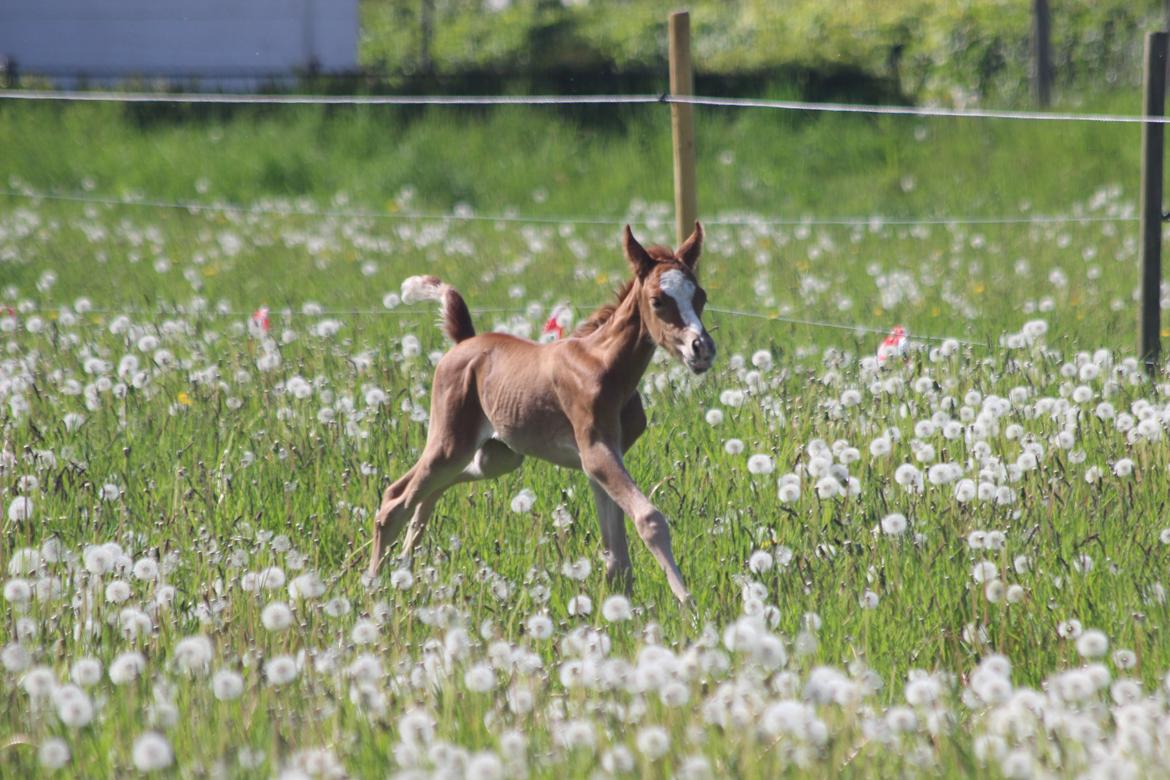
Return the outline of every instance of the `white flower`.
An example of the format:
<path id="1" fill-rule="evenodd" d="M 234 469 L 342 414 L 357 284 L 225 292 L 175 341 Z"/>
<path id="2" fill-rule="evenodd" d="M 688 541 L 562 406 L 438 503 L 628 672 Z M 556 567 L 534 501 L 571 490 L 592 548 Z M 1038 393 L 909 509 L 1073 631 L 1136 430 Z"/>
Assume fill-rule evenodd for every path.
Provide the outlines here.
<path id="1" fill-rule="evenodd" d="M 264 675 L 270 685 L 281 686 L 292 682 L 298 675 L 297 662 L 289 655 L 280 655 L 268 660 L 264 665 Z"/>
<path id="2" fill-rule="evenodd" d="M 159 570 L 158 563 L 151 558 L 144 557 L 136 561 L 133 568 L 133 574 L 136 579 L 143 581 L 153 581 L 158 578 Z"/>
<path id="3" fill-rule="evenodd" d="M 122 580 L 113 580 L 106 586 L 105 593 L 105 598 L 108 603 L 115 604 L 121 604 L 128 600 L 132 592 L 129 584 Z"/>
<path id="4" fill-rule="evenodd" d="M 211 685 L 213 694 L 217 700 L 224 701 L 237 699 L 242 695 L 244 684 L 242 676 L 232 670 L 219 670 L 212 676 Z"/>
<path id="5" fill-rule="evenodd" d="M 59 769 L 70 761 L 70 751 L 68 745 L 63 739 L 56 737 L 49 737 L 39 746 L 37 755 L 39 764 L 46 769 L 51 770 Z"/>
<path id="6" fill-rule="evenodd" d="M 772 569 L 774 562 L 772 555 L 768 552 L 763 550 L 758 550 L 753 552 L 749 559 L 749 569 L 757 574 L 761 574 Z"/>
<path id="7" fill-rule="evenodd" d="M 77 660 L 71 668 L 70 677 L 77 685 L 84 687 L 90 687 L 100 682 L 102 674 L 102 665 L 99 659 L 84 657 Z"/>
<path id="8" fill-rule="evenodd" d="M 356 621 L 351 631 L 351 637 L 355 644 L 362 645 L 373 643 L 377 641 L 379 634 L 378 624 L 371 620 L 361 619 Z"/>
<path id="9" fill-rule="evenodd" d="M 326 586 L 315 572 L 309 571 L 295 577 L 287 588 L 291 599 L 299 599 L 311 600 L 320 598 L 326 591 Z"/>
<path id="10" fill-rule="evenodd" d="M 586 558 L 581 558 L 575 561 L 567 561 L 562 564 L 561 570 L 563 575 L 571 580 L 581 581 L 585 580 L 589 575 L 591 571 L 591 562 Z"/>
<path id="11" fill-rule="evenodd" d="M 527 622 L 527 630 L 529 635 L 538 640 L 544 640 L 550 638 L 553 632 L 553 624 L 551 619 L 545 614 L 537 614 L 530 617 Z"/>
<path id="12" fill-rule="evenodd" d="M 81 728 L 87 725 L 92 721 L 94 714 L 94 706 L 89 697 L 76 686 L 63 686 L 55 692 L 53 699 L 58 717 L 64 725 L 70 728 Z"/>
<path id="13" fill-rule="evenodd" d="M 32 519 L 34 507 L 32 500 L 25 496 L 17 496 L 10 501 L 8 508 L 7 515 L 9 522 L 17 525 Z"/>
<path id="14" fill-rule="evenodd" d="M 905 532 L 908 524 L 905 515 L 898 513 L 891 513 L 882 519 L 881 524 L 881 528 L 884 533 L 891 536 L 898 536 Z"/>
<path id="15" fill-rule="evenodd" d="M 753 454 L 748 461 L 748 468 L 749 472 L 755 475 L 764 475 L 771 474 L 775 468 L 775 462 L 771 456 L 764 454 Z"/>
<path id="16" fill-rule="evenodd" d="M 745 446 L 742 440 L 735 438 L 733 438 L 726 441 L 724 445 L 724 449 L 727 454 L 734 456 L 741 454 L 743 451 Z"/>
<path id="17" fill-rule="evenodd" d="M 639 731 L 636 738 L 636 745 L 639 751 L 650 761 L 654 761 L 664 756 L 670 748 L 670 737 L 664 728 L 657 726 L 646 726 Z"/>
<path id="18" fill-rule="evenodd" d="M 1130 476 L 1133 471 L 1134 464 L 1132 460 L 1128 458 L 1123 458 L 1116 461 L 1113 466 L 1113 473 L 1117 476 L 1123 478 Z"/>
<path id="19" fill-rule="evenodd" d="M 278 632 L 287 630 L 291 626 L 293 618 L 292 613 L 288 606 L 282 602 L 272 602 L 265 607 L 261 613 L 261 622 L 265 629 L 272 632 Z"/>
<path id="20" fill-rule="evenodd" d="M 611 775 L 623 774 L 632 772 L 635 766 L 635 759 L 629 750 L 623 745 L 618 744 L 613 746 L 602 754 L 600 762 L 602 768 Z"/>
<path id="21" fill-rule="evenodd" d="M 534 492 L 530 489 L 524 488 L 512 499 L 511 504 L 512 511 L 518 513 L 526 513 L 532 510 L 536 499 Z"/>
<path id="22" fill-rule="evenodd" d="M 2 662 L 6 670 L 13 672 L 20 672 L 27 668 L 31 662 L 31 657 L 27 649 L 21 645 L 16 643 L 12 643 L 5 646 L 0 653 L 0 662 Z"/>
<path id="23" fill-rule="evenodd" d="M 1103 656 L 1107 652 L 1109 644 L 1107 636 L 1102 631 L 1094 629 L 1085 630 L 1077 639 L 1076 644 L 1077 651 L 1082 657 L 1089 658 L 1097 658 Z"/>
<path id="24" fill-rule="evenodd" d="M 972 577 L 975 582 L 980 584 L 994 580 L 998 575 L 998 568 L 992 561 L 984 560 L 974 564 L 972 571 Z"/>
<path id="25" fill-rule="evenodd" d="M 28 604 L 32 596 L 32 588 L 28 581 L 22 578 L 15 578 L 6 582 L 3 591 L 4 599 L 10 603 L 20 605 Z"/>
<path id="26" fill-rule="evenodd" d="M 8 563 L 8 573 L 13 576 L 30 575 L 35 573 L 39 567 L 42 557 L 39 551 L 34 548 L 26 548 L 17 549 L 12 555 Z"/>
<path id="27" fill-rule="evenodd" d="M 878 595 L 871 590 L 866 590 L 860 600 L 860 604 L 863 609 L 873 609 L 877 607 L 880 600 Z"/>
<path id="28" fill-rule="evenodd" d="M 391 585 L 396 589 L 402 591 L 409 590 L 413 585 L 414 580 L 413 575 L 410 570 L 404 568 L 400 568 L 392 572 L 390 579 Z"/>
<path id="29" fill-rule="evenodd" d="M 630 605 L 628 599 L 621 595 L 610 595 L 603 603 L 601 611 L 604 618 L 610 622 L 619 622 L 627 620 L 632 616 Z"/>
<path id="30" fill-rule="evenodd" d="M 174 657 L 177 664 L 185 672 L 196 674 L 201 674 L 207 671 L 214 654 L 211 642 L 206 636 L 197 635 L 182 639 L 175 646 Z"/>
<path id="31" fill-rule="evenodd" d="M 140 772 L 150 772 L 165 769 L 173 764 L 173 753 L 170 745 L 166 738 L 156 732 L 147 732 L 135 740 L 132 751 L 133 763 Z"/>
<path id="32" fill-rule="evenodd" d="M 567 608 L 570 615 L 575 616 L 586 616 L 592 613 L 593 607 L 592 599 L 588 595 L 580 594 L 571 598 L 567 604 Z"/>
<path id="33" fill-rule="evenodd" d="M 723 423 L 724 417 L 722 410 L 713 408 L 707 411 L 705 415 L 705 419 L 708 424 L 712 426 L 717 426 Z"/>
<path id="34" fill-rule="evenodd" d="M 140 653 L 131 651 L 122 654 L 116 657 L 109 667 L 108 674 L 110 680 L 116 685 L 126 684 L 138 678 L 145 667 L 146 663 L 145 659 Z"/>
<path id="35" fill-rule="evenodd" d="M 464 682 L 468 689 L 474 692 L 483 693 L 490 691 L 496 686 L 496 678 L 491 666 L 485 663 L 479 663 L 468 668 L 464 675 Z"/>

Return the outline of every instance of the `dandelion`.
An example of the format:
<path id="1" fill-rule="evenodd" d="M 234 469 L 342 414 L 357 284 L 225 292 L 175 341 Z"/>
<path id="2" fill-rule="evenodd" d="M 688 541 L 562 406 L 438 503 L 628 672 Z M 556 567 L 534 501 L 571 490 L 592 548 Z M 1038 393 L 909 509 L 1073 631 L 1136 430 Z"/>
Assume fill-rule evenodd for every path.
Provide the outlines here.
<path id="1" fill-rule="evenodd" d="M 587 616 L 591 614 L 593 609 L 592 599 L 588 595 L 580 594 L 571 598 L 567 605 L 568 613 L 572 616 Z"/>
<path id="2" fill-rule="evenodd" d="M 265 606 L 261 613 L 261 622 L 265 629 L 271 632 L 281 632 L 286 630 L 291 626 L 293 618 L 292 613 L 288 606 L 282 602 L 273 602 Z"/>
<path id="3" fill-rule="evenodd" d="M 723 423 L 724 417 L 722 410 L 712 408 L 705 413 L 705 420 L 709 426 L 717 426 Z"/>
<path id="4" fill-rule="evenodd" d="M 78 729 L 88 725 L 94 718 L 94 705 L 88 696 L 78 688 L 72 687 L 63 687 L 54 694 L 54 703 L 58 717 L 64 725 L 70 728 Z"/>
<path id="5" fill-rule="evenodd" d="M 132 571 L 135 578 L 141 581 L 154 581 L 158 579 L 159 573 L 158 563 L 151 558 L 145 557 L 136 561 Z"/>
<path id="6" fill-rule="evenodd" d="M 17 496 L 11 500 L 8 507 L 7 516 L 10 523 L 15 524 L 21 524 L 32 519 L 34 508 L 32 500 L 25 496 Z"/>
<path id="7" fill-rule="evenodd" d="M 3 591 L 4 599 L 10 603 L 18 605 L 23 605 L 28 603 L 32 596 L 32 588 L 27 580 L 19 578 L 15 578 L 6 582 Z"/>
<path id="8" fill-rule="evenodd" d="M 137 679 L 145 668 L 146 664 L 145 658 L 140 653 L 132 651 L 119 655 L 111 662 L 108 672 L 109 679 L 116 685 L 124 685 Z"/>
<path id="9" fill-rule="evenodd" d="M 764 475 L 771 474 L 775 468 L 775 463 L 772 457 L 765 454 L 753 454 L 748 461 L 748 469 L 751 474 L 756 475 Z"/>
<path id="10" fill-rule="evenodd" d="M 878 594 L 871 590 L 866 590 L 860 599 L 860 606 L 864 609 L 875 609 L 878 605 L 880 600 Z"/>
<path id="11" fill-rule="evenodd" d="M 288 587 L 290 599 L 299 599 L 312 600 L 320 598 L 326 591 L 326 586 L 315 572 L 310 571 L 299 575 L 292 580 Z"/>
<path id="12" fill-rule="evenodd" d="M 1076 644 L 1077 651 L 1083 658 L 1097 658 L 1102 656 L 1107 652 L 1109 643 L 1107 637 L 1102 631 L 1094 629 L 1084 631 L 1077 639 Z"/>
<path id="13" fill-rule="evenodd" d="M 766 551 L 762 550 L 754 551 L 749 559 L 749 569 L 754 573 L 761 574 L 771 570 L 773 568 L 774 562 L 772 555 Z"/>
<path id="14" fill-rule="evenodd" d="M 379 630 L 378 626 L 374 621 L 368 620 L 358 620 L 355 624 L 351 631 L 351 638 L 356 645 L 364 645 L 373 643 L 377 641 L 379 636 Z"/>
<path id="15" fill-rule="evenodd" d="M 51 770 L 60 769 L 70 761 L 70 751 L 68 745 L 63 739 L 56 737 L 49 737 L 39 745 L 37 754 L 39 764 L 46 769 Z"/>
<path id="16" fill-rule="evenodd" d="M 123 603 L 129 599 L 132 593 L 129 584 L 121 580 L 113 580 L 105 587 L 105 598 L 108 603 L 115 604 L 119 604 Z"/>
<path id="17" fill-rule="evenodd" d="M 886 535 L 893 536 L 898 536 L 902 534 L 906 531 L 908 523 L 906 517 L 900 513 L 891 513 L 883 518 L 881 522 L 881 529 Z"/>
<path id="18" fill-rule="evenodd" d="M 733 438 L 728 440 L 724 444 L 724 449 L 727 454 L 732 456 L 736 456 L 742 453 L 745 447 L 744 443 L 741 439 Z"/>
<path id="19" fill-rule="evenodd" d="M 536 498 L 534 492 L 530 489 L 524 488 L 515 496 L 511 499 L 511 508 L 513 512 L 523 514 L 531 511 L 535 503 Z"/>
<path id="20" fill-rule="evenodd" d="M 472 666 L 464 673 L 464 682 L 468 689 L 474 692 L 483 693 L 490 691 L 495 687 L 496 681 L 495 675 L 491 668 L 488 664 L 480 663 Z"/>
<path id="21" fill-rule="evenodd" d="M 538 640 L 545 640 L 551 637 L 553 632 L 553 624 L 550 618 L 544 614 L 536 614 L 529 618 L 526 625 L 528 635 Z"/>
<path id="22" fill-rule="evenodd" d="M 636 745 L 639 751 L 650 761 L 655 761 L 664 756 L 670 748 L 670 738 L 666 730 L 659 726 L 648 726 L 639 730 L 636 739 Z"/>
<path id="23" fill-rule="evenodd" d="M 1120 478 L 1125 478 L 1130 476 L 1133 472 L 1134 464 L 1132 460 L 1128 458 L 1123 458 L 1116 461 L 1113 466 L 1113 473 Z"/>
<path id="24" fill-rule="evenodd" d="M 1118 649 L 1112 655 L 1113 661 L 1117 668 L 1123 670 L 1133 669 L 1137 663 L 1137 656 L 1132 650 L 1124 649 Z"/>
<path id="25" fill-rule="evenodd" d="M 400 568 L 392 572 L 390 579 L 391 586 L 397 590 L 404 591 L 410 590 L 414 582 L 414 577 L 410 570 L 404 568 Z"/>
<path id="26" fill-rule="evenodd" d="M 74 662 L 70 672 L 70 679 L 80 687 L 91 687 L 101 681 L 102 673 L 102 663 L 95 658 L 83 657 Z"/>
<path id="27" fill-rule="evenodd" d="M 981 584 L 994 580 L 998 575 L 998 568 L 992 561 L 984 560 L 975 564 L 972 569 L 972 579 L 977 583 Z"/>
<path id="28" fill-rule="evenodd" d="M 602 615 L 608 622 L 621 622 L 629 619 L 632 615 L 631 608 L 628 599 L 620 595 L 611 595 L 602 603 Z"/>
<path id="29" fill-rule="evenodd" d="M 591 564 L 589 560 L 585 558 L 581 558 L 575 561 L 566 561 L 561 568 L 562 574 L 569 579 L 577 581 L 583 581 L 588 577 L 591 571 Z"/>
<path id="30" fill-rule="evenodd" d="M 10 576 L 16 577 L 21 576 L 30 575 L 36 572 L 40 565 L 41 559 L 41 554 L 35 548 L 21 548 L 13 552 L 8 564 L 7 570 Z"/>
<path id="31" fill-rule="evenodd" d="M 170 745 L 166 738 L 156 732 L 146 732 L 135 740 L 132 751 L 132 759 L 135 766 L 141 772 L 152 772 L 170 767 L 173 762 L 173 753 Z"/>
<path id="32" fill-rule="evenodd" d="M 242 695 L 244 684 L 242 676 L 232 670 L 219 670 L 212 676 L 211 687 L 214 697 L 220 701 L 228 701 L 237 699 Z"/>
<path id="33" fill-rule="evenodd" d="M 174 658 L 180 669 L 188 673 L 195 674 L 206 673 L 213 657 L 213 646 L 206 636 L 198 635 L 184 638 L 175 645 Z"/>
<path id="34" fill-rule="evenodd" d="M 632 772 L 635 766 L 635 761 L 631 752 L 624 745 L 614 745 L 602 754 L 600 761 L 602 769 L 612 775 L 628 773 Z"/>
<path id="35" fill-rule="evenodd" d="M 268 660 L 264 665 L 264 675 L 270 685 L 277 686 L 283 686 L 295 680 L 298 675 L 297 663 L 291 656 L 281 655 Z"/>

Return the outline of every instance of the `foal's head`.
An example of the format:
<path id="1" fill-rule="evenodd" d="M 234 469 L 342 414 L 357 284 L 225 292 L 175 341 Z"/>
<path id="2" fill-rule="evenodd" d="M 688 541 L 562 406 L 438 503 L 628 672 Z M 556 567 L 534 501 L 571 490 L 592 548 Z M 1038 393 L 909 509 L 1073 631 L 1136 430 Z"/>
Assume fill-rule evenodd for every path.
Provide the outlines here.
<path id="1" fill-rule="evenodd" d="M 697 270 L 703 235 L 701 225 L 696 221 L 694 233 L 674 252 L 661 246 L 642 247 L 634 237 L 628 224 L 623 233 L 623 246 L 626 257 L 633 267 L 636 277 L 631 294 L 637 295 L 641 318 L 653 340 L 675 356 L 697 375 L 710 369 L 716 353 L 715 344 L 700 320 L 707 297 L 697 280 Z"/>

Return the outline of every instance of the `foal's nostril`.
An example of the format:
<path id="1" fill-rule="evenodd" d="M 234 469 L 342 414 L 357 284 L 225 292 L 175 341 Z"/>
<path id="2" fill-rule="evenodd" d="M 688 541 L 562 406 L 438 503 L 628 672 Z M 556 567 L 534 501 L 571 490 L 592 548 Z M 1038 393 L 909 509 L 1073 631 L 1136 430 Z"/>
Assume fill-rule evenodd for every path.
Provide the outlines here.
<path id="1" fill-rule="evenodd" d="M 691 344 L 692 354 L 697 355 L 701 354 L 702 343 L 699 338 L 694 338 Z"/>

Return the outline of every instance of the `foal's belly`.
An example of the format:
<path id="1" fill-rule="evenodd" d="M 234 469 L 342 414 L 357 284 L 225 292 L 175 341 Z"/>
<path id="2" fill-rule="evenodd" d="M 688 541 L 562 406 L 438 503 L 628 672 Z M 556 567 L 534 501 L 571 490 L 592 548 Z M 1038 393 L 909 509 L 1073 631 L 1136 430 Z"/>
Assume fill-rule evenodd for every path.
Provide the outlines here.
<path id="1" fill-rule="evenodd" d="M 566 468 L 580 468 L 580 458 L 572 428 L 567 419 L 560 415 L 547 415 L 523 425 L 515 425 L 506 420 L 492 421 L 494 431 L 493 438 L 499 439 L 514 451 L 525 456 L 538 458 Z"/>

